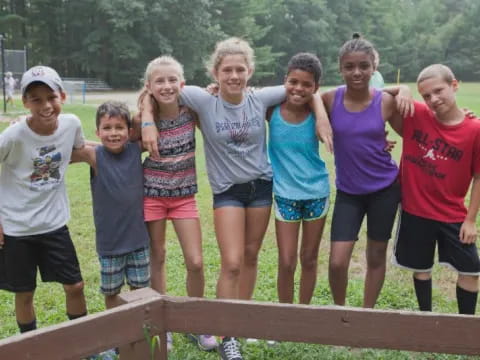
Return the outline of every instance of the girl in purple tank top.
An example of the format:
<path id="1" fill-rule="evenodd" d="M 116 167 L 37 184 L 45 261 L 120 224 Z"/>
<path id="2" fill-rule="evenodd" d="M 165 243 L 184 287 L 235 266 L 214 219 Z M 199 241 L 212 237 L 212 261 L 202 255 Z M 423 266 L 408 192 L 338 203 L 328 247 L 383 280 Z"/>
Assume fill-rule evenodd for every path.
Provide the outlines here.
<path id="1" fill-rule="evenodd" d="M 372 44 L 355 33 L 353 39 L 343 45 L 339 53 L 339 67 L 346 85 L 324 93 L 323 99 L 330 116 L 331 127 L 333 132 L 333 148 L 335 157 L 337 193 L 335 203 L 331 231 L 331 248 L 329 264 L 329 281 L 335 304 L 344 306 L 348 281 L 348 269 L 354 246 L 364 217 L 367 217 L 367 270 L 366 274 L 363 307 L 374 307 L 384 281 L 386 265 L 386 252 L 400 197 L 399 187 L 397 180 L 398 168 L 386 148 L 385 122 L 388 121 L 396 131 L 400 131 L 402 119 L 397 107 L 397 100 L 389 93 L 379 91 L 369 87 L 370 78 L 375 70 L 374 59 L 375 50 Z"/>

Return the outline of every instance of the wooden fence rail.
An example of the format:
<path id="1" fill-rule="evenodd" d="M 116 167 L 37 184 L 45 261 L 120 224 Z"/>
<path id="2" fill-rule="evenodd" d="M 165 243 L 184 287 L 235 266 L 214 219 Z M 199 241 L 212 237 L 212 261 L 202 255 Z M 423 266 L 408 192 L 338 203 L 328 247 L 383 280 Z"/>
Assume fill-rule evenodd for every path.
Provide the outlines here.
<path id="1" fill-rule="evenodd" d="M 5 339 L 0 341 L 0 359 L 26 360 L 77 359 L 113 347 L 120 347 L 121 360 L 151 359 L 150 344 L 145 335 L 145 328 L 152 335 L 160 335 L 161 345 L 152 359 L 167 359 L 165 340 L 167 331 L 190 333 L 204 333 L 331 345 L 459 354 L 480 355 L 480 317 L 416 312 L 376 310 L 330 306 L 311 306 L 264 303 L 227 300 L 213 300 L 162 296 L 150 289 L 143 289 L 121 295 L 125 304 L 111 310 Z"/>

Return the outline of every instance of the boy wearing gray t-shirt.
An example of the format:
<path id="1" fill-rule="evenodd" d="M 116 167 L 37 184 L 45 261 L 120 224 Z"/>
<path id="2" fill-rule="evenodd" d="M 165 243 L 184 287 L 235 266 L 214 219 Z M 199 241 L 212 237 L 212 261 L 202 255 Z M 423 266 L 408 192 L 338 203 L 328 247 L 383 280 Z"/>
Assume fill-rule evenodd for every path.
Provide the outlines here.
<path id="1" fill-rule="evenodd" d="M 86 315 L 86 309 L 81 272 L 73 243 L 66 225 L 70 216 L 64 178 L 65 172 L 70 160 L 72 148 L 83 148 L 84 140 L 80 120 L 74 115 L 60 114 L 63 103 L 66 97 L 61 80 L 56 71 L 46 66 L 35 66 L 24 73 L 21 82 L 22 99 L 25 107 L 30 110 L 30 115 L 24 120 L 8 128 L 0 134 L 0 161 L 2 165 L 0 175 L 0 289 L 15 292 L 15 310 L 17 322 L 21 332 L 36 329 L 36 318 L 33 303 L 37 270 L 39 270 L 43 281 L 54 281 L 62 284 L 65 290 L 67 315 L 71 320 Z"/>

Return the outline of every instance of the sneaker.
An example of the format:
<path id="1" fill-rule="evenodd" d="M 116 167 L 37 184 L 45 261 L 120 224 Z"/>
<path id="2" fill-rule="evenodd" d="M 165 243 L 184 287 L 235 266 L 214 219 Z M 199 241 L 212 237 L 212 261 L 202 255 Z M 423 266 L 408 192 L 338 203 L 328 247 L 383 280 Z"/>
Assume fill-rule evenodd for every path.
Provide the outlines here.
<path id="1" fill-rule="evenodd" d="M 203 335 L 187 334 L 187 338 L 194 342 L 196 344 L 197 344 L 200 349 L 206 351 L 210 351 L 215 349 L 219 346 L 214 336 L 210 335 Z"/>
<path id="2" fill-rule="evenodd" d="M 114 360 L 118 359 L 118 355 L 115 349 L 110 349 L 95 355 L 92 355 L 86 358 L 86 360 Z"/>
<path id="3" fill-rule="evenodd" d="M 99 359 L 106 360 L 114 360 L 118 359 L 118 355 L 115 349 L 109 349 L 99 354 Z"/>
<path id="4" fill-rule="evenodd" d="M 280 343 L 278 341 L 274 340 L 267 340 L 267 345 L 272 346 L 276 346 Z"/>
<path id="5" fill-rule="evenodd" d="M 246 338 L 246 340 L 245 340 L 247 344 L 255 344 L 259 343 L 259 340 L 256 338 Z"/>
<path id="6" fill-rule="evenodd" d="M 222 360 L 243 360 L 243 358 L 240 351 L 240 345 L 238 341 L 233 337 L 225 337 L 221 343 L 218 347 L 218 351 Z"/>
<path id="7" fill-rule="evenodd" d="M 171 332 L 167 332 L 166 334 L 167 340 L 167 351 L 170 352 L 173 348 L 173 336 Z"/>

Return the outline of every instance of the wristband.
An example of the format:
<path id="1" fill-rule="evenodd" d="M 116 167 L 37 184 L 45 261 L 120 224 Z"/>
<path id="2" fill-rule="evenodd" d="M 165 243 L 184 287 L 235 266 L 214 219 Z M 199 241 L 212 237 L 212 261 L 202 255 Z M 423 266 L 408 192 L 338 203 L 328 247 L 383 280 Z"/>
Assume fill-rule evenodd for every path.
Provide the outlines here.
<path id="1" fill-rule="evenodd" d="M 141 128 L 145 128 L 146 127 L 155 125 L 154 122 L 143 122 L 141 126 Z"/>

